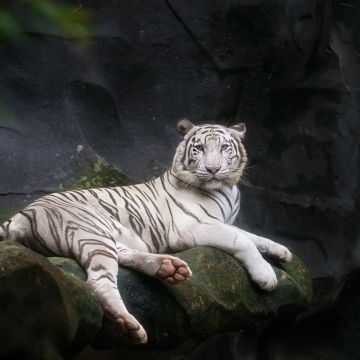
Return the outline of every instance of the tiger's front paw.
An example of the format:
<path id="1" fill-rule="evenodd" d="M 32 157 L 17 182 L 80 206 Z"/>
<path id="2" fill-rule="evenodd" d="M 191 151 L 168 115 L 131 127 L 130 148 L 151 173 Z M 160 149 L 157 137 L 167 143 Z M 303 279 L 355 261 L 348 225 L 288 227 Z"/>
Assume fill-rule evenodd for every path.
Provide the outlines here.
<path id="1" fill-rule="evenodd" d="M 160 266 L 156 274 L 159 278 L 170 284 L 178 284 L 184 281 L 189 279 L 192 275 L 192 273 L 187 263 L 180 259 L 176 257 L 168 256 L 169 257 L 163 258 Z"/>
<path id="2" fill-rule="evenodd" d="M 147 342 L 147 335 L 144 329 L 138 321 L 130 314 L 125 313 L 118 316 L 115 321 L 118 329 L 121 334 L 129 337 L 132 343 L 137 344 L 143 344 Z"/>
<path id="3" fill-rule="evenodd" d="M 249 273 L 253 281 L 257 283 L 259 287 L 267 291 L 270 291 L 274 289 L 277 285 L 278 281 L 275 273 L 271 265 L 265 261 L 260 262 L 262 263 L 257 264 L 255 268 L 253 269 L 249 269 Z"/>

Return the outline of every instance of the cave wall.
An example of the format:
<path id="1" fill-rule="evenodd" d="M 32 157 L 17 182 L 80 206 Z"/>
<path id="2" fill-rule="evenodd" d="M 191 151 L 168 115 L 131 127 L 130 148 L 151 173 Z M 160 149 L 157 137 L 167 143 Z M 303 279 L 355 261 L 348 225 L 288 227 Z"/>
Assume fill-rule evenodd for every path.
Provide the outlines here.
<path id="1" fill-rule="evenodd" d="M 86 44 L 28 16 L 23 17 L 24 35 L 20 40 L 3 42 L 0 46 L 0 209 L 0 220 L 42 194 L 72 187 L 99 156 L 125 174 L 139 181 L 158 175 L 169 166 L 178 140 L 175 128 L 176 120 L 184 116 L 196 123 L 213 122 L 232 124 L 242 121 L 247 125 L 246 144 L 250 160 L 247 175 L 250 186 L 242 185 L 242 212 L 238 222 L 246 228 L 280 241 L 292 248 L 308 265 L 315 282 L 319 302 L 334 300 L 347 279 L 360 265 L 359 207 L 360 189 L 359 151 L 360 135 L 359 106 L 360 2 L 355 0 L 340 2 L 325 0 L 232 0 L 217 2 L 209 0 L 115 1 L 93 1 L 82 5 L 93 15 L 94 31 Z M 66 1 L 76 9 L 78 2 Z"/>

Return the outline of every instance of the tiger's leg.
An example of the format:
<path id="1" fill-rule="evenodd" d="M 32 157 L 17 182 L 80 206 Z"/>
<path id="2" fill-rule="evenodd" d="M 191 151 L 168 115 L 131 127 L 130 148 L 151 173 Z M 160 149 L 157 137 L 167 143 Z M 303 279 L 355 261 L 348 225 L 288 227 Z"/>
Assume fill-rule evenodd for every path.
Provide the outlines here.
<path id="1" fill-rule="evenodd" d="M 115 246 L 112 248 L 107 244 L 102 244 L 95 240 L 87 239 L 83 241 L 85 251 L 81 259 L 81 264 L 86 271 L 88 276 L 87 283 L 97 296 L 105 310 L 106 313 L 114 319 L 121 333 L 130 337 L 133 342 L 138 343 L 147 343 L 147 336 L 145 331 L 139 322 L 128 311 L 120 295 L 117 285 L 118 266 L 117 253 Z"/>
<path id="2" fill-rule="evenodd" d="M 201 245 L 210 246 L 220 249 L 232 255 L 239 260 L 249 273 L 250 277 L 264 290 L 271 290 L 275 288 L 277 284 L 277 280 L 276 275 L 271 265 L 264 259 L 255 245 L 245 233 L 239 231 L 236 227 L 218 222 L 206 224 L 193 223 L 190 228 L 185 229 L 192 235 L 188 245 L 190 247 Z M 186 242 L 186 238 L 182 239 L 182 245 Z"/>
<path id="3" fill-rule="evenodd" d="M 273 256 L 283 261 L 288 262 L 292 261 L 292 255 L 290 251 L 284 246 L 268 239 L 248 232 L 241 229 L 237 229 L 241 232 L 250 238 L 250 239 L 256 246 L 261 253 Z"/>
<path id="4" fill-rule="evenodd" d="M 6 225 L 7 235 L 6 240 L 15 241 L 45 255 L 54 255 L 72 258 L 78 262 L 88 274 L 87 282 L 98 298 L 106 312 L 115 320 L 120 332 L 129 336 L 134 342 L 143 343 L 147 341 L 146 332 L 134 317 L 128 312 L 117 287 L 118 266 L 116 245 L 112 235 L 102 230 L 96 226 L 96 222 L 83 224 L 69 225 L 71 220 L 73 224 L 73 219 L 66 216 L 65 212 L 61 214 L 61 222 L 59 217 L 47 217 L 46 214 L 53 215 L 52 211 L 46 213 L 43 207 L 37 206 L 17 214 Z M 57 227 L 56 238 L 49 231 L 50 226 L 45 219 L 52 220 L 51 224 Z"/>
<path id="5" fill-rule="evenodd" d="M 143 252 L 131 249 L 120 243 L 117 244 L 118 259 L 119 263 L 123 266 L 131 268 L 144 273 L 150 276 L 156 277 L 170 284 L 178 284 L 188 279 L 193 275 L 187 263 L 179 258 L 165 254 L 156 254 Z"/>

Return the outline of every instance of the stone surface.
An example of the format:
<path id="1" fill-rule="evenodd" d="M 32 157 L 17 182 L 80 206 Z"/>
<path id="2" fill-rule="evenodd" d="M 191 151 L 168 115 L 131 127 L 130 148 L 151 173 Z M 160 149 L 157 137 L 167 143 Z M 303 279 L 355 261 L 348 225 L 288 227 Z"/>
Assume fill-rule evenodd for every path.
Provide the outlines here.
<path id="1" fill-rule="evenodd" d="M 267 342 L 264 351 L 267 355 L 269 359 L 320 360 L 326 360 L 330 359 L 345 360 L 360 359 L 360 353 L 359 339 L 360 331 L 360 313 L 358 304 L 360 299 L 360 279 L 359 274 L 354 274 L 348 281 L 346 286 L 339 296 L 336 305 L 323 312 L 307 318 L 300 322 L 292 329 L 284 328 L 280 327 L 269 332 Z"/>
<path id="2" fill-rule="evenodd" d="M 171 295 L 158 280 L 146 276 L 142 274 L 125 268 L 121 268 L 118 277 L 118 284 L 121 295 L 128 309 L 142 324 L 148 332 L 148 341 L 150 346 L 166 347 L 180 341 L 188 336 L 187 325 L 188 320 L 185 312 Z M 108 348 L 128 346 L 125 340 L 114 331 L 114 324 L 109 320 L 104 318 L 103 328 L 98 334 L 94 342 L 94 346 L 101 348 Z M 83 280 L 86 280 L 86 275 L 76 262 L 70 259 L 58 258 L 49 258 L 51 263 Z"/>
<path id="3" fill-rule="evenodd" d="M 311 280 L 303 263 L 297 257 L 291 264 L 276 264 L 276 270 L 279 280 L 279 285 L 276 290 L 268 293 L 258 289 L 250 280 L 245 270 L 230 256 L 213 248 L 199 247 L 177 254 L 189 263 L 194 273 L 194 277 L 182 285 L 170 286 L 139 273 L 125 268 L 120 269 L 118 279 L 119 288 L 125 303 L 132 314 L 136 316 L 148 332 L 149 341 L 146 348 L 176 348 L 185 341 L 231 331 L 240 331 L 245 334 L 260 333 L 269 326 L 273 326 L 283 318 L 293 319 L 309 305 L 312 294 Z M 20 355 L 41 358 L 48 358 L 41 352 L 68 355 L 90 344 L 99 349 L 125 348 L 130 345 L 115 331 L 113 322 L 103 317 L 103 313 L 97 299 L 84 283 L 86 277 L 83 271 L 73 260 L 61 258 L 49 258 L 50 262 L 45 258 L 17 244 L 2 242 L 0 246 L 0 304 L 2 310 L 0 314 L 0 328 L 2 344 L 0 348 L 0 357 Z"/>
<path id="4" fill-rule="evenodd" d="M 186 311 L 190 319 L 189 334 L 200 335 L 228 331 L 237 331 L 242 330 L 256 332 L 263 330 L 271 321 L 274 316 L 281 316 L 287 314 L 291 317 L 293 312 L 309 306 L 312 295 L 312 287 L 308 272 L 303 263 L 296 257 L 291 264 L 275 264 L 279 285 L 273 292 L 261 291 L 250 279 L 246 272 L 233 257 L 214 248 L 198 247 L 178 254 L 179 257 L 188 263 L 194 274 L 192 279 L 181 286 L 165 285 Z"/>
<path id="5" fill-rule="evenodd" d="M 283 316 L 292 318 L 309 305 L 312 295 L 312 287 L 309 275 L 303 263 L 296 256 L 292 264 L 277 264 L 277 273 L 279 280 L 279 286 L 275 291 L 268 293 L 259 289 L 252 283 L 244 269 L 230 256 L 216 249 L 204 247 L 199 247 L 176 254 L 188 263 L 194 274 L 193 278 L 183 284 L 176 286 L 167 285 L 159 281 L 125 268 L 119 269 L 118 286 L 125 303 L 131 313 L 135 315 L 144 326 L 148 333 L 150 347 L 155 346 L 162 348 L 179 344 L 185 339 L 230 331 L 239 331 L 253 333 L 259 333 L 270 324 Z M 110 321 L 105 321 L 104 326 L 94 343 L 97 348 L 109 348 L 116 347 L 125 343 L 114 332 L 113 326 Z M 77 276 L 84 279 L 84 273 L 73 260 L 58 258 L 49 258 L 52 263 Z"/>
<path id="6" fill-rule="evenodd" d="M 60 359 L 62 355 L 76 352 L 92 341 L 101 327 L 103 315 L 100 304 L 85 284 L 72 275 L 66 274 L 55 267 L 45 258 L 19 245 L 5 242 L 0 242 L 0 332 L 1 336 L 0 358 L 23 358 Z"/>

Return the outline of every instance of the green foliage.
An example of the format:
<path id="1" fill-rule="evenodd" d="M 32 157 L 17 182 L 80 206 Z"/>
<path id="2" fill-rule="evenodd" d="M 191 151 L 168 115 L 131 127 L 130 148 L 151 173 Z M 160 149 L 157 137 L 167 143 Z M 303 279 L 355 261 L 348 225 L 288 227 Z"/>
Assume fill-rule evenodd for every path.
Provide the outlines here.
<path id="1" fill-rule="evenodd" d="M 81 40 L 86 39 L 91 33 L 92 29 L 90 12 L 79 3 L 76 6 L 67 4 L 58 0 L 25 0 L 21 1 L 15 1 L 6 5 L 0 3 L 0 41 L 19 39 L 26 33 L 26 24 L 30 22 L 37 24 L 41 24 L 53 29 L 58 33 L 64 36 L 71 37 Z"/>

